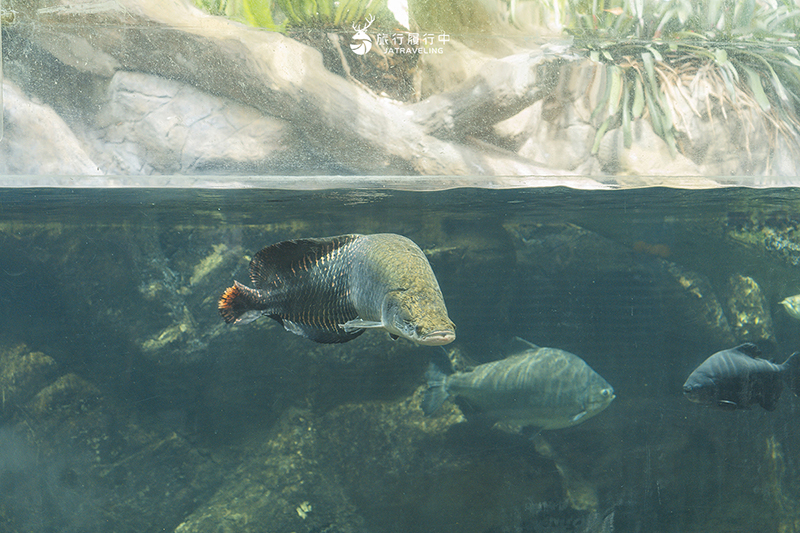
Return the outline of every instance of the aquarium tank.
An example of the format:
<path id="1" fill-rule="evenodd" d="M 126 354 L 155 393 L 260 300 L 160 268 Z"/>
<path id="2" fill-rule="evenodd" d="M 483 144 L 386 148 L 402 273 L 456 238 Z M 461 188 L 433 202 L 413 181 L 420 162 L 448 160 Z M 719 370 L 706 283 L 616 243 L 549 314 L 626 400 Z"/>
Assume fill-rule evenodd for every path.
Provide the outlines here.
<path id="1" fill-rule="evenodd" d="M 800 0 L 1 0 L 2 106 L 0 125 L 0 533 L 800 533 Z"/>

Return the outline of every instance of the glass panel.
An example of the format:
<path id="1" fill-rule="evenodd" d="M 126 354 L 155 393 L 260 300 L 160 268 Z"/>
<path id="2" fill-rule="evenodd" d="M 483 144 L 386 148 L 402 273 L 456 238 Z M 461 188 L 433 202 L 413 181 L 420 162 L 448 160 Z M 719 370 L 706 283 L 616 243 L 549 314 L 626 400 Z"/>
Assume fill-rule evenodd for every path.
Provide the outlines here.
<path id="1" fill-rule="evenodd" d="M 6 189 L 0 217 L 0 390 L 2 397 L 0 436 L 0 521 L 5 531 L 321 531 L 791 531 L 797 521 L 798 391 L 793 353 L 800 342 L 793 296 L 799 292 L 797 229 L 798 189 L 578 191 L 552 188 L 507 190 L 463 189 L 435 192 L 335 189 L 325 191 L 117 189 Z M 401 234 L 420 246 L 436 278 L 412 269 L 418 283 L 438 283 L 457 338 L 441 346 L 390 338 L 391 329 L 368 329 L 343 343 L 312 342 L 337 311 L 312 305 L 296 313 L 271 292 L 295 282 L 294 303 L 319 302 L 323 266 L 350 279 L 349 291 L 388 298 L 421 293 L 418 286 L 388 289 L 382 280 L 401 279 L 411 261 L 390 260 L 397 243 L 385 236 L 323 256 L 307 240 L 259 252 L 260 248 L 290 239 L 348 234 Z M 226 324 L 218 313 L 236 281 L 264 292 L 231 312 L 257 311 L 252 323 Z M 704 382 L 695 370 L 717 351 L 709 372 Z M 427 321 L 412 305 L 408 319 L 423 327 Z M 722 387 L 728 370 L 742 386 Z M 685 393 L 692 380 L 706 386 Z M 429 296 L 423 308 L 436 309 Z"/>

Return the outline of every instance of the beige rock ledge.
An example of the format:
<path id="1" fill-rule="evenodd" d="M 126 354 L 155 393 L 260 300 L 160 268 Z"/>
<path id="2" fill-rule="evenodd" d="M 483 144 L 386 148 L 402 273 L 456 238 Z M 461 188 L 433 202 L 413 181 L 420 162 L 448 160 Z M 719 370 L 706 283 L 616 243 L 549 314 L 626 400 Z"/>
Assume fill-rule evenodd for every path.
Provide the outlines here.
<path id="1" fill-rule="evenodd" d="M 303 189 L 354 188 L 385 188 L 409 190 L 438 190 L 459 187 L 511 188 L 564 186 L 579 189 L 595 189 L 667 186 L 686 188 L 709 188 L 734 185 L 792 185 L 793 177 L 764 184 L 763 178 L 731 176 L 718 177 L 698 176 L 689 171 L 683 176 L 586 177 L 589 169 L 581 165 L 569 171 L 549 168 L 527 156 L 482 142 L 471 136 L 512 117 L 542 98 L 538 85 L 543 65 L 560 52 L 538 50 L 488 61 L 482 71 L 452 90 L 411 105 L 378 96 L 325 69 L 319 51 L 277 33 L 254 29 L 198 10 L 186 0 L 135 0 L 68 2 L 39 9 L 39 3 L 28 0 L 15 3 L 18 21 L 9 31 L 19 32 L 66 64 L 95 76 L 110 77 L 121 70 L 145 73 L 185 83 L 207 93 L 227 98 L 290 125 L 315 151 L 337 161 L 350 176 L 283 177 L 279 176 L 189 176 L 185 175 L 90 177 L 79 170 L 32 177 L 0 176 L 0 187 L 81 187 L 183 187 Z"/>
<path id="2" fill-rule="evenodd" d="M 280 34 L 250 28 L 223 18 L 210 16 L 183 1 L 120 0 L 102 5 L 108 7 L 104 12 L 96 2 L 75 3 L 38 10 L 32 4 L 17 6 L 21 28 L 30 19 L 28 37 L 64 62 L 79 68 L 102 61 L 105 72 L 114 68 L 148 73 L 185 82 L 207 92 L 225 96 L 275 117 L 291 122 L 319 152 L 333 155 L 355 174 L 412 174 L 450 176 L 547 176 L 562 173 L 541 167 L 515 154 L 498 150 L 488 152 L 466 144 L 437 138 L 427 133 L 428 128 L 418 123 L 413 108 L 378 96 L 326 70 L 318 51 Z M 591 180 L 578 179 L 578 184 L 592 188 L 601 186 Z M 66 47 L 65 42 L 81 44 Z M 528 96 L 523 87 L 521 96 Z"/>

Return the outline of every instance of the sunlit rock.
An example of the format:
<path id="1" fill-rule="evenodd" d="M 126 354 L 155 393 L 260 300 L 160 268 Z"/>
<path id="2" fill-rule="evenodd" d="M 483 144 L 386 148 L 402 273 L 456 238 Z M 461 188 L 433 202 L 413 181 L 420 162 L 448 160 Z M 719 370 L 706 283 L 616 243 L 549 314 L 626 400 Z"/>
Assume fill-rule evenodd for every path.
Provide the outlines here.
<path id="1" fill-rule="evenodd" d="M 737 341 L 745 341 L 752 342 L 760 340 L 775 341 L 771 315 L 769 311 L 769 305 L 758 283 L 751 277 L 739 275 L 730 276 L 729 281 L 727 303 L 727 312 L 732 329 Z"/>
<path id="2" fill-rule="evenodd" d="M 11 175 L 100 175 L 100 170 L 87 153 L 84 146 L 63 119 L 49 106 L 30 99 L 15 85 L 7 80 L 2 82 L 3 101 L 4 136 L 0 141 L 0 174 Z"/>
<path id="3" fill-rule="evenodd" d="M 286 122 L 266 116 L 257 110 L 225 98 L 213 96 L 179 82 L 139 73 L 119 72 L 112 79 L 108 93 L 108 102 L 98 117 L 100 143 L 97 157 L 111 173 L 239 173 L 243 172 L 280 173 L 294 167 L 305 158 L 297 148 L 299 141 Z"/>

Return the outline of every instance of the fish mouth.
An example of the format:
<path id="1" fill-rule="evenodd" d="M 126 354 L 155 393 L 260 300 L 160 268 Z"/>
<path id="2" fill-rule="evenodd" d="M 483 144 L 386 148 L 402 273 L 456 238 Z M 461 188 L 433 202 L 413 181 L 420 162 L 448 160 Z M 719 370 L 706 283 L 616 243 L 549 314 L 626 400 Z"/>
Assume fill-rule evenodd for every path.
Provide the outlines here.
<path id="1" fill-rule="evenodd" d="M 422 345 L 429 346 L 439 346 L 448 344 L 454 341 L 456 336 L 454 332 L 442 330 L 430 333 L 418 339 L 417 342 Z"/>
<path id="2" fill-rule="evenodd" d="M 683 390 L 684 396 L 690 401 L 696 403 L 701 403 L 700 394 L 698 390 L 688 385 L 684 385 Z"/>

